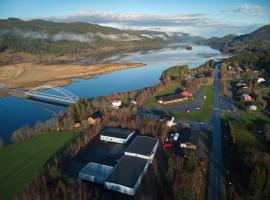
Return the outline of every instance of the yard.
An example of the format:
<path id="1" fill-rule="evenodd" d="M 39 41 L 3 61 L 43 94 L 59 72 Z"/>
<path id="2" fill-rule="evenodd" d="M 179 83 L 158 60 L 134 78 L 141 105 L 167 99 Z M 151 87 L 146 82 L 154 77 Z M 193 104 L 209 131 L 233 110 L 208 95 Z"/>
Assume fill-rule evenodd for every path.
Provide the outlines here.
<path id="1" fill-rule="evenodd" d="M 214 101 L 214 92 L 213 85 L 205 85 L 204 88 L 204 94 L 206 97 L 206 99 L 201 103 L 200 110 L 192 111 L 188 113 L 186 112 L 173 112 L 157 110 L 147 110 L 146 112 L 148 113 L 162 115 L 167 115 L 174 116 L 178 119 L 190 120 L 195 121 L 200 121 L 207 122 L 210 118 L 212 112 L 212 108 Z"/>
<path id="2" fill-rule="evenodd" d="M 77 137 L 77 135 L 70 132 L 64 133 L 59 134 L 59 133 L 50 132 L 47 134 L 43 134 L 24 141 L 17 144 L 12 144 L 7 146 L 0 150 L 0 200 L 11 199 L 18 192 L 22 191 L 24 187 L 32 181 L 41 171 L 48 160 L 55 154 L 62 149 L 71 141 Z"/>

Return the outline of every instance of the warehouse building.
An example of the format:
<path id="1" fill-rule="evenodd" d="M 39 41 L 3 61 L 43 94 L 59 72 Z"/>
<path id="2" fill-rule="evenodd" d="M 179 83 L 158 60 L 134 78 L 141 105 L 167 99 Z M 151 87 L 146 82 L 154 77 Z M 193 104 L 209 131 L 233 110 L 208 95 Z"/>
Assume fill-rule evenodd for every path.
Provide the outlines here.
<path id="1" fill-rule="evenodd" d="M 136 191 L 138 188 L 144 175 L 148 168 L 150 161 L 150 160 L 137 157 L 130 156 L 124 155 L 114 169 L 105 182 L 104 186 L 108 189 L 123 193 L 130 195 L 135 195 Z"/>
<path id="2" fill-rule="evenodd" d="M 151 162 L 153 158 L 156 151 L 158 147 L 158 139 L 146 136 L 137 136 L 128 147 L 125 151 L 125 155 L 133 156 L 151 160 Z"/>
<path id="3" fill-rule="evenodd" d="M 136 192 L 146 172 L 154 157 L 156 151 L 158 147 L 158 139 L 146 136 L 136 136 L 134 139 L 124 152 L 124 154 L 119 161 L 114 167 L 109 166 L 91 162 L 86 165 L 79 173 L 79 177 L 84 180 L 104 184 L 105 188 L 112 190 L 130 195 L 135 195 Z M 133 134 L 130 130 L 128 135 Z M 109 137 L 108 134 L 104 136 Z M 109 142 L 110 140 L 105 139 Z"/>
<path id="4" fill-rule="evenodd" d="M 128 144 L 129 141 L 135 133 L 135 131 L 126 129 L 111 127 L 103 130 L 100 136 L 100 140 L 107 141 L 107 142 L 111 142 L 123 144 Z"/>

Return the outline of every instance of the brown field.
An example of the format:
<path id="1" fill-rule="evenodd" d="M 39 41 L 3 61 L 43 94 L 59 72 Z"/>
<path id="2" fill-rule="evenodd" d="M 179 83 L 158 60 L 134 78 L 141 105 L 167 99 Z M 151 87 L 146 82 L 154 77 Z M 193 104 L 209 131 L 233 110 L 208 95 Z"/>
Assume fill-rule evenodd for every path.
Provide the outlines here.
<path id="1" fill-rule="evenodd" d="M 105 64 L 97 64 L 85 66 L 68 64 L 50 64 L 52 65 L 44 64 L 39 64 L 31 62 L 32 63 L 25 63 L 15 64 L 0 66 L 0 83 L 4 84 L 9 88 L 25 88 L 39 86 L 45 84 L 52 84 L 60 86 L 68 84 L 72 82 L 72 78 L 89 76 L 93 76 L 101 74 L 113 72 L 114 71 L 143 66 L 145 64 L 139 63 L 127 63 Z"/>

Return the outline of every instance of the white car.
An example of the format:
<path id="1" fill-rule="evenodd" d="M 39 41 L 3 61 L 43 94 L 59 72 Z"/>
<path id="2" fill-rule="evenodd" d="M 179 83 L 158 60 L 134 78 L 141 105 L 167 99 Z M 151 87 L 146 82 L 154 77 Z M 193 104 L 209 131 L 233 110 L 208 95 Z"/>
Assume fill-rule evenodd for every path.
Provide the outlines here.
<path id="1" fill-rule="evenodd" d="M 174 141 L 177 141 L 179 137 L 179 133 L 175 133 L 174 137 Z"/>

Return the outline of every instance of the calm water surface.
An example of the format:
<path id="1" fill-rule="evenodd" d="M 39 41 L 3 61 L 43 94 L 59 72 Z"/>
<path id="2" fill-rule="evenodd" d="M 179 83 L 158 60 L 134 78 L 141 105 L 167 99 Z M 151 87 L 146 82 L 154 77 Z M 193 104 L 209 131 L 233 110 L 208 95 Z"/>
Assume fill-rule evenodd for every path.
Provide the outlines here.
<path id="1" fill-rule="evenodd" d="M 115 92 L 122 92 L 141 88 L 152 85 L 158 82 L 161 72 L 166 69 L 174 65 L 188 64 L 192 68 L 196 67 L 203 63 L 207 60 L 220 58 L 225 56 L 218 51 L 206 46 L 193 45 L 193 49 L 190 51 L 184 49 L 182 45 L 176 44 L 178 45 L 171 45 L 162 49 L 145 52 L 140 52 L 124 54 L 105 58 L 99 62 L 140 62 L 146 64 L 146 66 L 138 68 L 129 69 L 118 71 L 108 74 L 101 75 L 94 78 L 85 80 L 81 79 L 76 79 L 76 82 L 63 87 L 80 97 L 92 97 L 104 95 L 109 95 Z M 53 113 L 65 109 L 62 107 L 21 99 L 14 97 L 5 97 L 0 99 L 0 136 L 7 144 L 13 131 L 24 125 L 34 126 L 35 122 L 40 120 L 43 121 L 53 116 Z M 51 92 L 49 89 L 47 92 Z M 87 62 L 87 60 L 82 62 Z"/>

